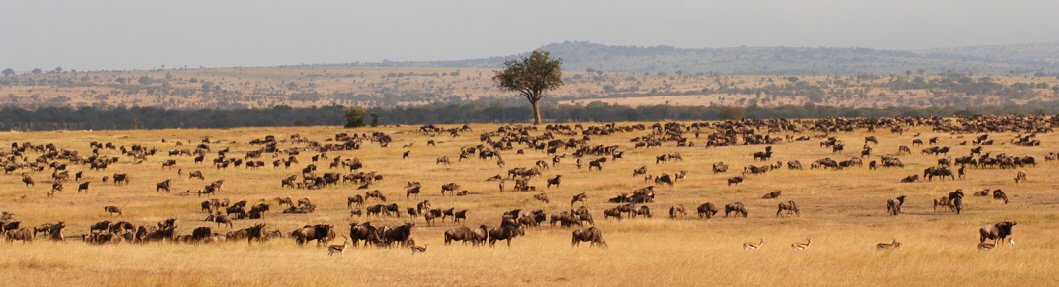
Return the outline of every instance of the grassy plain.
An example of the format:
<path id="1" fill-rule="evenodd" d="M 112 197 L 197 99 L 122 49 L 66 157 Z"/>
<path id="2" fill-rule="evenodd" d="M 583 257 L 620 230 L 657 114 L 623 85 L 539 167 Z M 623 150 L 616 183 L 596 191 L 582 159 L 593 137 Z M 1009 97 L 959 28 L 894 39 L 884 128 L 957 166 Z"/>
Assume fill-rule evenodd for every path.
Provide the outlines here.
<path id="1" fill-rule="evenodd" d="M 305 107 L 335 104 L 369 106 L 409 105 L 451 101 L 453 97 L 470 100 L 486 97 L 515 97 L 512 93 L 498 91 L 490 79 L 495 69 L 462 68 L 352 67 L 234 67 L 230 68 L 165 69 L 16 75 L 20 84 L 0 87 L 0 104 L 30 107 L 70 105 L 74 107 L 104 103 L 113 106 L 151 106 L 180 109 L 270 107 L 277 105 Z M 585 104 L 595 101 L 633 106 L 666 104 L 673 105 L 693 105 L 760 106 L 801 105 L 810 101 L 809 94 L 815 91 L 822 97 L 816 104 L 852 107 L 912 106 L 916 107 L 943 106 L 949 103 L 980 105 L 1026 104 L 1031 101 L 1055 101 L 1059 95 L 1050 88 L 1029 88 L 1032 93 L 1019 98 L 991 95 L 938 92 L 931 88 L 896 90 L 883 85 L 892 81 L 914 82 L 918 76 L 925 82 L 944 80 L 940 75 L 901 75 L 881 76 L 871 79 L 854 76 L 797 76 L 795 81 L 790 81 L 790 76 L 774 75 L 733 75 L 595 72 L 567 70 L 563 72 L 566 85 L 549 93 L 550 97 L 565 97 L 559 104 Z M 1046 84 L 1050 87 L 1059 84 L 1059 78 L 1049 77 L 990 76 L 993 82 L 1007 86 L 1017 83 Z M 758 89 L 775 86 L 759 94 L 713 93 L 702 97 L 702 89 Z M 785 94 L 770 95 L 768 90 L 781 90 L 798 82 L 813 88 L 795 88 Z M 971 75 L 976 80 L 984 76 Z"/>
<path id="2" fill-rule="evenodd" d="M 1015 170 L 969 168 L 967 179 L 903 184 L 897 181 L 935 164 L 937 158 L 926 154 L 898 155 L 908 167 L 869 171 L 866 166 L 840 170 L 779 170 L 751 177 L 737 186 L 725 186 L 725 179 L 739 174 L 743 165 L 756 164 L 751 155 L 765 146 L 702 147 L 706 139 L 693 139 L 695 147 L 634 148 L 628 139 L 650 132 L 642 131 L 592 137 L 591 145 L 620 145 L 626 158 L 606 162 L 602 171 L 588 171 L 576 168 L 572 157 L 544 172 L 544 179 L 563 174 L 562 187 L 547 189 L 543 178 L 529 181 L 552 198 L 550 205 L 531 199 L 533 193 L 501 192 L 485 178 L 552 157 L 527 148 L 524 156 L 505 150 L 506 167 L 476 159 L 437 166 L 436 157 L 458 158 L 459 148 L 479 144 L 477 133 L 496 130 L 497 125 L 471 125 L 476 130 L 458 137 L 422 135 L 413 126 L 348 129 L 333 127 L 199 130 L 0 132 L 0 143 L 10 147 L 10 142 L 53 143 L 60 148 L 90 154 L 89 141 L 110 142 L 120 147 L 141 144 L 159 149 L 159 153 L 140 164 L 112 149 L 100 153 L 123 158 L 105 171 L 89 171 L 87 166 L 70 166 L 71 172 L 83 171 L 92 184 L 90 192 L 78 194 L 74 183 L 66 183 L 66 191 L 46 198 L 51 182 L 47 172 L 35 173 L 36 187 L 22 184 L 18 172 L 0 176 L 0 209 L 13 213 L 26 226 L 66 221 L 66 242 L 37 241 L 0 243 L 0 281 L 15 285 L 197 286 L 246 285 L 316 286 L 357 285 L 495 286 L 499 285 L 644 286 L 713 284 L 770 286 L 843 285 L 976 286 L 1054 284 L 1059 263 L 1059 194 L 1055 193 L 1059 163 L 1042 161 L 1059 140 L 1056 134 L 1039 134 L 1042 146 L 1030 147 L 1000 144 L 985 147 L 985 152 L 1035 156 L 1041 164 L 1027 168 L 1029 183 L 1014 184 Z M 410 256 L 409 249 L 351 249 L 343 256 L 327 257 L 325 249 L 311 244 L 301 248 L 288 238 L 248 246 L 244 241 L 207 245 L 161 244 L 92 246 L 79 241 L 90 224 L 104 220 L 124 220 L 147 226 L 171 217 L 179 219 L 177 234 L 188 234 L 195 227 L 212 225 L 198 206 L 206 197 L 176 195 L 183 190 L 197 191 L 213 180 L 227 180 L 218 198 L 272 202 L 275 197 L 309 198 L 321 207 L 313 214 L 281 214 L 275 207 L 261 220 L 235 221 L 236 230 L 260 223 L 287 233 L 305 224 L 333 223 L 341 234 L 348 234 L 348 222 L 372 221 L 376 226 L 401 224 L 410 218 L 350 218 L 345 196 L 361 193 L 352 183 L 317 191 L 280 188 L 280 179 L 300 172 L 296 168 L 224 169 L 193 163 L 189 156 L 169 157 L 164 152 L 209 137 L 214 151 L 230 146 L 234 158 L 261 147 L 247 142 L 271 134 L 283 139 L 294 133 L 321 143 L 338 132 L 386 131 L 396 140 L 387 149 L 367 142 L 358 151 L 328 152 L 328 156 L 356 157 L 387 178 L 371 188 L 381 190 L 403 209 L 427 198 L 437 208 L 470 209 L 467 226 L 498 225 L 502 211 L 543 209 L 550 214 L 570 208 L 569 197 L 584 191 L 589 195 L 588 205 L 610 248 L 570 247 L 570 229 L 547 226 L 529 229 L 508 248 L 501 244 L 493 248 L 443 244 L 443 231 L 459 226 L 449 221 L 431 227 L 418 217 L 412 234 L 418 244 L 431 244 L 427 253 Z M 672 187 L 658 186 L 653 218 L 604 220 L 602 210 L 614 206 L 605 199 L 652 184 L 632 175 L 632 169 L 647 165 L 649 175 L 689 170 L 689 177 Z M 892 154 L 916 138 L 940 137 L 941 145 L 953 147 L 952 155 L 968 155 L 970 136 L 939 134 L 921 126 L 901 135 L 878 132 L 877 154 Z M 854 153 L 833 154 L 816 140 L 775 144 L 773 161 L 800 160 L 806 167 L 818 158 L 846 159 Z M 1002 246 L 988 252 L 977 251 L 978 227 L 1006 220 L 1016 221 L 1014 247 Z M 701 203 L 745 202 L 750 218 L 698 219 L 693 209 Z M 962 215 L 932 211 L 932 200 L 958 188 L 968 192 Z M 902 216 L 886 216 L 885 200 L 902 194 L 909 195 Z M 1010 205 L 969 194 L 985 188 L 1005 190 L 1011 197 Z M 776 204 L 792 199 L 801 205 L 801 216 L 776 218 Z M 98 179 L 114 173 L 129 173 L 132 183 L 124 187 L 101 184 Z M 467 196 L 440 196 L 440 185 L 454 181 L 473 193 Z M 419 200 L 402 198 L 406 181 L 419 181 L 425 186 Z M 873 245 L 896 238 L 906 245 L 901 251 L 877 252 Z M 853 151 L 868 132 L 835 134 Z M 654 155 L 679 151 L 685 160 L 655 165 Z M 667 219 L 668 207 L 679 204 L 691 211 L 688 218 Z M 733 167 L 727 174 L 712 174 L 709 165 L 720 160 Z M 176 169 L 204 172 L 206 181 L 178 176 Z M 173 178 L 174 192 L 155 192 L 155 183 Z M 812 237 L 813 245 L 805 251 L 793 251 L 788 245 Z M 102 210 L 105 205 L 122 206 L 124 217 L 110 216 Z M 761 250 L 743 251 L 742 242 L 767 241 Z M 174 170 L 161 169 L 161 161 L 172 158 L 178 162 Z M 303 168 L 316 152 L 304 152 L 298 157 Z M 780 199 L 761 199 L 764 192 L 783 191 Z M 991 134 L 1000 143 L 1015 134 Z M 443 142 L 434 147 L 425 145 L 429 139 Z M 325 165 L 318 173 L 349 171 L 328 170 Z M 400 159 L 404 151 L 411 151 L 409 159 Z M 279 148 L 304 146 L 287 143 Z M 270 164 L 272 154 L 261 158 Z"/>

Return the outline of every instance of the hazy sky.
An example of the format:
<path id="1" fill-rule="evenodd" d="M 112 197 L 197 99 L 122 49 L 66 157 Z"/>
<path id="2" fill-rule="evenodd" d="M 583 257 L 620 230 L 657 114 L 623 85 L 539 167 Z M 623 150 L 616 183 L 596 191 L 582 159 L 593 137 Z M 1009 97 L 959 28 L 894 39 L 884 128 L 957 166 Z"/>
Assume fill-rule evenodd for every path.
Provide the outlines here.
<path id="1" fill-rule="evenodd" d="M 330 63 L 425 60 L 450 60 L 509 55 L 527 51 L 553 42 L 586 41 L 605 44 L 645 46 L 662 45 L 690 48 L 746 46 L 862 47 L 888 49 L 908 49 L 1045 42 L 1059 42 L 1059 1 L 1016 0 L 1004 1 L 947 0 L 943 1 L 482 1 L 106 1 L 28 1 L 0 0 L 0 67 L 26 71 L 34 68 L 75 70 L 172 68 L 176 67 L 267 66 L 312 63 Z"/>

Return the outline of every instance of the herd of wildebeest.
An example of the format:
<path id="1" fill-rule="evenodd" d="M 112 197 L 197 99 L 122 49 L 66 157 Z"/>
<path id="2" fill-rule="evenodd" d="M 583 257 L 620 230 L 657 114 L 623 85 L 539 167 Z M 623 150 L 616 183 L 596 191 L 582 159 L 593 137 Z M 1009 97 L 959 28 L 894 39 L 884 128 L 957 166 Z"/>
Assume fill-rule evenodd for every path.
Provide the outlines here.
<path id="1" fill-rule="evenodd" d="M 419 216 L 427 226 L 434 226 L 438 217 L 457 223 L 466 222 L 468 210 L 434 208 L 429 200 L 418 201 L 420 193 L 438 192 L 442 195 L 467 196 L 489 191 L 467 191 L 457 181 L 430 189 L 417 182 L 408 182 L 405 188 L 406 199 L 419 202 L 402 210 L 381 191 L 370 187 L 385 179 L 382 173 L 361 171 L 372 163 L 326 154 L 359 149 L 364 143 L 387 147 L 394 141 L 393 136 L 382 132 L 365 133 L 340 133 L 323 141 L 314 141 L 296 134 L 280 139 L 271 135 L 247 142 L 254 150 L 232 152 L 231 147 L 217 148 L 234 142 L 203 140 L 199 143 L 176 142 L 176 146 L 195 145 L 162 153 L 161 167 L 203 182 L 201 190 L 178 192 L 182 196 L 195 195 L 200 198 L 204 221 L 181 220 L 197 226 L 188 234 L 176 234 L 177 218 L 144 225 L 123 221 L 101 221 L 80 232 L 82 241 L 91 244 L 167 242 L 188 243 L 210 243 L 244 240 L 249 242 L 284 239 L 303 244 L 316 240 L 318 246 L 334 240 L 341 233 L 345 243 L 328 247 L 329 254 L 342 253 L 348 246 L 407 247 L 415 253 L 425 252 L 427 247 L 414 244 L 412 233 Z M 912 127 L 931 127 L 935 132 L 952 134 L 961 145 L 973 146 L 966 156 L 950 155 L 951 147 L 939 146 L 938 137 L 912 141 L 911 146 L 928 146 L 919 153 L 938 157 L 937 165 L 896 181 L 903 182 L 958 180 L 971 169 L 1011 169 L 1016 183 L 1025 181 L 1028 173 L 1021 169 L 1037 166 L 1036 158 L 1026 155 L 991 154 L 988 147 L 994 143 L 1033 146 L 1040 145 L 1037 134 L 1051 132 L 1059 117 L 1035 116 L 960 116 L 952 118 L 931 117 L 784 119 L 683 123 L 577 125 L 551 124 L 541 133 L 536 126 L 501 126 L 495 130 L 479 133 L 480 145 L 460 147 L 456 161 L 477 160 L 474 164 L 494 164 L 505 169 L 504 155 L 544 154 L 549 160 L 538 160 L 534 166 L 509 168 L 507 174 L 478 179 L 496 183 L 499 192 L 535 192 L 530 199 L 550 203 L 549 194 L 530 184 L 533 178 L 544 178 L 547 189 L 561 187 L 562 175 L 546 178 L 542 174 L 569 157 L 579 170 L 586 161 L 588 171 L 605 169 L 608 161 L 625 160 L 624 150 L 663 146 L 719 148 L 735 145 L 761 145 L 762 151 L 751 154 L 761 165 L 746 165 L 740 175 L 727 178 L 727 186 L 754 180 L 755 176 L 777 169 L 803 170 L 800 160 L 770 163 L 773 145 L 820 139 L 820 145 L 841 156 L 847 144 L 832 135 L 861 129 L 871 132 L 881 128 L 900 135 Z M 244 229 L 234 230 L 233 222 L 245 219 L 263 219 L 274 207 L 284 213 L 314 213 L 318 206 L 308 198 L 294 200 L 286 196 L 252 205 L 245 200 L 233 202 L 222 196 L 225 179 L 207 182 L 200 169 L 184 173 L 183 168 L 207 165 L 207 156 L 214 154 L 212 169 L 238 168 L 255 169 L 267 166 L 263 156 L 272 155 L 272 169 L 301 169 L 299 173 L 278 180 L 280 188 L 318 190 L 351 183 L 358 192 L 346 198 L 351 219 L 407 216 L 411 220 L 396 226 L 374 226 L 370 221 L 349 223 L 348 234 L 333 224 L 315 223 L 287 232 L 269 229 L 261 220 Z M 124 166 L 118 162 L 134 164 L 149 162 L 159 151 L 144 144 L 118 147 L 111 143 L 89 142 L 90 154 L 47 143 L 16 142 L 0 154 L 5 175 L 20 175 L 27 188 L 36 188 L 35 178 L 50 171 L 51 188 L 42 190 L 49 198 L 64 190 L 65 184 L 78 185 L 77 193 L 92 192 L 89 185 L 128 185 L 136 176 L 125 173 L 109 174 L 97 182 L 85 180 L 84 172 L 97 173 Z M 509 247 L 513 238 L 524 235 L 528 227 L 538 227 L 546 223 L 559 228 L 572 228 L 571 243 L 590 242 L 592 246 L 607 244 L 585 203 L 591 200 L 585 192 L 571 196 L 570 209 L 549 214 L 542 210 L 511 210 L 499 215 L 498 226 L 458 227 L 443 232 L 445 245 L 455 241 L 480 245 L 504 240 Z M 833 169 L 862 168 L 867 161 L 868 169 L 905 167 L 897 156 L 914 154 L 911 147 L 902 145 L 893 153 L 882 153 L 872 148 L 880 142 L 875 136 L 867 136 L 860 152 L 841 160 L 825 158 L 811 162 L 809 169 Z M 654 216 L 646 203 L 656 203 L 655 186 L 648 186 L 602 200 L 617 205 L 602 211 L 605 220 Z M 28 226 L 17 220 L 17 215 L 4 211 L 0 228 L 8 241 L 31 241 L 38 237 L 64 242 L 65 222 Z M 1010 235 L 1015 222 L 1006 221 L 980 228 L 980 250 L 988 250 Z M 646 164 L 631 173 L 652 184 L 670 186 L 685 180 L 690 171 L 650 175 Z M 934 200 L 934 207 L 960 214 L 965 193 L 958 189 Z M 468 126 L 446 128 L 426 124 L 414 132 L 432 136 L 458 136 L 475 132 Z M 627 145 L 592 145 L 592 137 L 635 133 Z M 778 202 L 775 216 L 800 216 L 799 203 L 790 200 Z M 699 218 L 710 219 L 722 210 L 719 206 L 707 201 L 694 208 Z M 748 211 L 741 201 L 723 204 L 724 216 L 747 217 Z M 905 195 L 879 201 L 885 203 L 887 215 L 900 215 Z M 1009 198 L 1003 190 L 974 191 L 973 196 L 989 196 L 1008 204 Z M 655 156 L 655 165 L 684 160 L 678 151 Z M 682 204 L 669 207 L 669 218 L 687 217 L 687 210 Z M 121 206 L 104 206 L 101 210 L 119 218 L 124 215 Z M 156 183 L 156 192 L 172 192 L 172 179 Z M 722 162 L 712 163 L 713 174 L 729 173 L 729 166 Z M 876 245 L 879 250 L 900 248 L 902 244 L 896 240 Z M 791 245 L 796 251 L 810 247 L 812 238 Z M 435 165 L 454 164 L 450 156 L 437 157 Z M 744 243 L 744 249 L 758 249 L 766 240 Z M 1019 134 L 1012 139 L 1000 139 L 989 136 L 998 133 Z M 311 163 L 301 167 L 298 157 L 310 153 Z M 782 191 L 767 192 L 762 198 L 781 198 Z M 350 173 L 328 172 L 318 175 L 318 170 L 341 171 L 348 169 Z M 1056 153 L 1048 153 L 1044 160 L 1056 160 Z M 430 140 L 424 144 L 436 147 L 441 141 Z"/>

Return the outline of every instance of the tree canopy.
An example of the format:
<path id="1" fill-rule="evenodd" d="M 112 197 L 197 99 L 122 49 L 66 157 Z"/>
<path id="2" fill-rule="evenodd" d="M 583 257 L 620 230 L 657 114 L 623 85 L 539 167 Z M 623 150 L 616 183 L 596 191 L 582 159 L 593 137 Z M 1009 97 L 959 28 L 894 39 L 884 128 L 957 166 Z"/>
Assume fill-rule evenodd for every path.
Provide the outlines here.
<path id="1" fill-rule="evenodd" d="M 540 108 L 538 104 L 545 91 L 552 90 L 560 87 L 564 84 L 561 70 L 562 58 L 551 59 L 550 52 L 537 50 L 532 52 L 530 56 L 519 59 L 512 59 L 504 62 L 505 69 L 496 72 L 492 79 L 499 89 L 517 92 L 529 100 L 534 110 L 535 124 L 541 124 Z"/>

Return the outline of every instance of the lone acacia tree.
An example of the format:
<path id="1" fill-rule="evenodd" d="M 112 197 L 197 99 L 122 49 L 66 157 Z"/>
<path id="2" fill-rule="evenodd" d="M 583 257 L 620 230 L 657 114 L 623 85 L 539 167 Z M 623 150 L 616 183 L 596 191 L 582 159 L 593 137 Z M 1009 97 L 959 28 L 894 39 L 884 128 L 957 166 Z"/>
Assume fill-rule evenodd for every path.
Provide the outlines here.
<path id="1" fill-rule="evenodd" d="M 519 93 L 530 101 L 535 115 L 534 124 L 541 124 L 541 115 L 539 107 L 539 102 L 545 91 L 555 89 L 563 85 L 561 68 L 562 58 L 551 59 L 549 51 L 532 51 L 531 56 L 518 59 L 514 59 L 503 62 L 506 68 L 496 72 L 492 79 L 500 90 L 514 91 Z"/>

